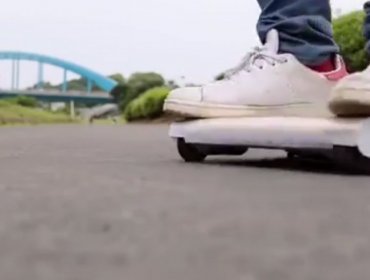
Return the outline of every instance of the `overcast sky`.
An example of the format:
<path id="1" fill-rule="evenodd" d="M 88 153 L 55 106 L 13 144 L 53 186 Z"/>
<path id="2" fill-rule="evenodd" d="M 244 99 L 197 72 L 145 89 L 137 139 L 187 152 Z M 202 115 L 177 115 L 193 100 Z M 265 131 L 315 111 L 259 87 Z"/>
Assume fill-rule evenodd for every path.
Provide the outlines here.
<path id="1" fill-rule="evenodd" d="M 179 80 L 181 76 L 185 76 L 187 81 L 202 82 L 212 78 L 221 71 L 234 65 L 248 49 L 258 43 L 255 30 L 255 25 L 259 12 L 257 2 L 253 0 L 95 0 L 65 0 L 61 1 L 45 0 L 13 0 L 2 3 L 0 11 L 0 25 L 3 29 L 0 33 L 0 50 L 18 50 L 51 55 L 81 64 L 104 74 L 120 72 L 126 76 L 135 71 L 157 71 L 163 74 L 166 78 Z M 361 8 L 364 0 L 332 0 L 334 8 L 348 11 Z M 36 79 L 36 68 L 34 64 L 22 63 L 22 85 L 33 83 Z M 0 87 L 9 82 L 10 63 L 0 62 Z M 45 79 L 57 82 L 61 82 L 61 71 L 49 67 Z"/>

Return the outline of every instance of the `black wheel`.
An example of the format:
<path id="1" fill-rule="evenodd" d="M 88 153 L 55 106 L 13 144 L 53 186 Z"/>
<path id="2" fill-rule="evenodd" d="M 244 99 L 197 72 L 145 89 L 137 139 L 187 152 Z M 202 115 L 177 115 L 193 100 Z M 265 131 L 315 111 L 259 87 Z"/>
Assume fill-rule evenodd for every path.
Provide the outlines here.
<path id="1" fill-rule="evenodd" d="M 295 159 L 297 156 L 297 154 L 293 152 L 289 151 L 287 151 L 287 158 L 290 159 Z"/>
<path id="2" fill-rule="evenodd" d="M 207 154 L 199 150 L 196 145 L 186 143 L 184 139 L 180 138 L 178 139 L 177 140 L 177 148 L 180 155 L 185 161 L 186 162 L 203 162 L 207 156 Z"/>
<path id="3" fill-rule="evenodd" d="M 368 158 L 361 154 L 357 147 L 356 147 L 335 146 L 337 147 L 334 147 L 334 159 L 337 165 L 349 172 L 354 173 L 363 173 L 370 174 L 370 158 Z"/>
<path id="4" fill-rule="evenodd" d="M 197 144 L 196 146 L 198 150 L 207 155 L 222 155 L 239 156 L 245 154 L 248 150 L 248 148 L 244 146 L 239 146 L 219 145 L 201 144 Z"/>

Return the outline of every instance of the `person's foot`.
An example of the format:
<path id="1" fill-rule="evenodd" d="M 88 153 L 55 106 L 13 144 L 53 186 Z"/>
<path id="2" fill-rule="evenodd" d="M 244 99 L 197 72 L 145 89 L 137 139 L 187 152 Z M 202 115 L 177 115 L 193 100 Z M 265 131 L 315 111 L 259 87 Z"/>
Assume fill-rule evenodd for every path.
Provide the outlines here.
<path id="1" fill-rule="evenodd" d="M 333 89 L 329 102 L 329 107 L 332 112 L 336 115 L 342 117 L 351 117 L 370 116 L 370 67 L 365 70 L 365 71 L 358 73 L 353 74 L 346 77 L 337 84 Z"/>
<path id="2" fill-rule="evenodd" d="M 227 72 L 224 80 L 211 83 L 201 87 L 191 87 L 177 89 L 171 92 L 165 102 L 163 110 L 188 117 L 201 118 L 224 117 L 300 115 L 309 116 L 320 116 L 330 114 L 327 108 L 327 103 L 331 89 L 339 79 L 347 74 L 344 64 L 339 56 L 335 60 L 334 70 L 326 73 L 320 73 L 302 65 L 292 54 L 278 54 L 279 38 L 277 30 L 273 30 L 268 33 L 266 44 L 262 47 L 256 48 L 253 52 L 249 53 L 237 67 Z"/>

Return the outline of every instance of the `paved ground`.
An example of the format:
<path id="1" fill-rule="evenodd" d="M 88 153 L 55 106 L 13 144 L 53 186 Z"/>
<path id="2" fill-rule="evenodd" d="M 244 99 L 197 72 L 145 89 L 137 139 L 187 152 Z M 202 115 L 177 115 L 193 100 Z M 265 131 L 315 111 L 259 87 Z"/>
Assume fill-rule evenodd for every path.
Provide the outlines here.
<path id="1" fill-rule="evenodd" d="M 243 159 L 215 160 L 202 165 L 187 165 L 178 160 L 173 144 L 166 136 L 166 127 L 140 125 L 127 127 L 75 126 L 20 128 L 0 128 L 0 280 L 7 280 L 107 280 L 114 279 L 137 280 L 288 280 L 292 279 L 359 280 L 369 279 L 370 273 L 370 178 L 335 174 L 332 169 L 322 165 L 303 163 L 293 164 L 283 159 L 262 159 L 281 155 L 255 151 Z"/>

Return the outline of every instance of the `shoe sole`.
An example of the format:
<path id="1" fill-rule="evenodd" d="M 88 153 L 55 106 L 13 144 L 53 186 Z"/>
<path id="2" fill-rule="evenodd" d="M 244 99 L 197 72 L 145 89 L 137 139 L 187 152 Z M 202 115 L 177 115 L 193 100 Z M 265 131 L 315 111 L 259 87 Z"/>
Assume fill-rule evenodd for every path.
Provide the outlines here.
<path id="1" fill-rule="evenodd" d="M 359 117 L 370 116 L 370 91 L 354 90 L 343 90 L 341 91 L 337 91 L 335 95 L 331 99 L 329 103 L 329 109 L 336 115 L 342 117 Z"/>
<path id="2" fill-rule="evenodd" d="M 327 107 L 326 104 L 322 105 L 307 103 L 288 104 L 271 106 L 240 106 L 224 105 L 204 103 L 188 102 L 173 100 L 166 100 L 164 106 L 164 111 L 180 116 L 188 118 L 220 118 L 252 117 L 275 116 L 290 116 L 313 117 L 328 117 L 332 116 Z"/>

